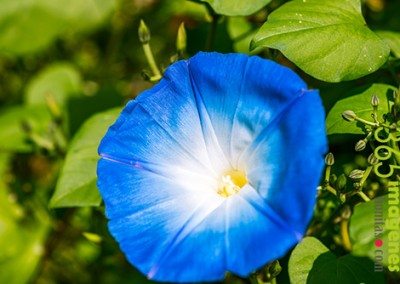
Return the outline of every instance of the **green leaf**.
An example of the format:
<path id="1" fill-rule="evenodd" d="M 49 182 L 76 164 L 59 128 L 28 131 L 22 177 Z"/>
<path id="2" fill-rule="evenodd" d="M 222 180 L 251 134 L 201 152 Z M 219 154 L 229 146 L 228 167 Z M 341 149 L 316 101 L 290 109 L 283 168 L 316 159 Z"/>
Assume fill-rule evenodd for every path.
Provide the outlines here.
<path id="1" fill-rule="evenodd" d="M 1 2 L 0 17 L 0 53 L 6 54 L 11 56 L 29 54 L 45 48 L 58 37 L 68 34 L 87 31 L 101 24 L 112 11 L 115 5 L 115 0 L 89 0 L 87 1 L 75 0 L 68 1 L 68 5 L 60 5 L 60 1 L 46 0 L 21 0 L 17 1 L 11 0 L 4 0 Z"/>
<path id="2" fill-rule="evenodd" d="M 390 48 L 392 52 L 395 57 L 400 58 L 400 32 L 384 31 L 376 31 L 376 32 L 378 35 L 380 37 L 385 41 Z"/>
<path id="3" fill-rule="evenodd" d="M 267 5 L 272 0 L 255 0 L 251 1 L 233 0 L 201 0 L 202 2 L 206 2 L 210 4 L 213 9 L 217 14 L 231 16 L 245 16 L 250 15 L 258 11 L 263 7 Z"/>
<path id="4" fill-rule="evenodd" d="M 70 146 L 59 178 L 57 184 L 55 192 L 50 201 L 50 207 L 94 206 L 98 206 L 102 202 L 96 186 L 96 171 L 98 158 L 97 149 L 100 141 L 110 125 L 114 122 L 121 110 L 122 109 L 118 108 L 97 114 L 88 119 L 79 130 L 73 139 Z"/>
<path id="5" fill-rule="evenodd" d="M 389 54 L 389 46 L 367 27 L 361 13 L 360 0 L 294 0 L 285 4 L 270 14 L 267 21 L 261 28 L 254 38 L 252 44 L 252 48 L 263 46 L 280 50 L 283 54 L 305 72 L 318 79 L 330 82 L 336 82 L 355 79 L 374 72 L 385 63 Z"/>
<path id="6" fill-rule="evenodd" d="M 16 106 L 8 108 L 3 111 L 0 110 L 0 126 L 1 124 L 0 133 L 0 150 L 4 151 L 21 152 L 29 152 L 33 150 L 32 144 L 28 141 L 28 134 L 24 131 L 23 126 L 24 123 L 28 123 L 32 130 L 32 132 L 40 134 L 47 131 L 51 118 L 50 114 L 45 106 Z"/>
<path id="7" fill-rule="evenodd" d="M 389 102 L 393 95 L 395 88 L 389 85 L 381 84 L 374 84 L 367 88 L 358 89 L 350 92 L 350 96 L 337 102 L 328 113 L 326 121 L 328 135 L 335 134 L 363 134 L 364 132 L 361 123 L 345 121 L 340 114 L 347 110 L 351 110 L 355 112 L 358 117 L 372 121 L 371 115 L 372 113 L 371 99 L 372 95 L 377 95 L 380 101 L 377 113 L 379 120 L 383 120 L 383 115 L 390 111 Z"/>
<path id="8" fill-rule="evenodd" d="M 311 237 L 306 237 L 299 243 L 293 251 L 289 260 L 289 275 L 292 283 L 307 283 L 308 274 L 309 274 L 313 267 L 314 263 L 318 257 L 322 257 L 327 258 L 327 261 L 331 261 L 336 259 L 334 255 L 329 252 L 329 249 L 324 246 L 318 239 Z"/>
<path id="9" fill-rule="evenodd" d="M 338 284 L 371 283 L 377 284 L 384 283 L 384 277 L 383 273 L 374 272 L 374 263 L 368 259 L 355 257 L 349 254 L 338 258 L 332 253 L 318 240 L 312 237 L 306 237 L 299 243 L 293 251 L 289 260 L 289 275 L 291 283 L 302 284 L 309 284 L 332 283 Z"/>
<path id="10" fill-rule="evenodd" d="M 71 65 L 67 63 L 56 63 L 47 67 L 43 70 L 30 81 L 25 96 L 25 103 L 33 105 L 38 104 L 46 104 L 46 97 L 51 96 L 59 106 L 63 106 L 68 98 L 72 96 L 79 96 L 82 91 L 82 80 L 78 71 Z"/>
<path id="11" fill-rule="evenodd" d="M 350 220 L 350 225 L 349 229 L 352 246 L 352 254 L 359 256 L 366 256 L 373 260 L 376 258 L 376 252 L 378 249 L 383 251 L 381 263 L 386 266 L 388 265 L 388 255 L 387 251 L 388 237 L 389 230 L 386 230 L 384 224 L 382 224 L 386 218 L 388 206 L 388 200 L 387 196 L 381 196 L 369 202 L 359 204 L 355 206 L 353 215 Z M 382 240 L 384 245 L 380 248 L 375 247 L 375 240 L 378 239 Z"/>

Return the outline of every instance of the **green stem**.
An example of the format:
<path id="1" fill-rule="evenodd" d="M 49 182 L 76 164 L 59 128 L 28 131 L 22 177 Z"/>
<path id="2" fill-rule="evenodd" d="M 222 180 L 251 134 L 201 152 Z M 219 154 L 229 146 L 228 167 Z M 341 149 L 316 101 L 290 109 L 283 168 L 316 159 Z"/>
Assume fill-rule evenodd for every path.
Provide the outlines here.
<path id="1" fill-rule="evenodd" d="M 213 49 L 214 44 L 217 32 L 218 21 L 219 19 L 219 15 L 215 14 L 215 12 L 211 9 L 209 9 L 212 20 L 211 25 L 206 44 L 206 50 L 210 51 L 211 50 Z"/>
<path id="2" fill-rule="evenodd" d="M 370 201 L 370 199 L 363 191 L 362 193 L 362 188 L 366 180 L 370 174 L 373 168 L 373 166 L 369 166 L 365 171 L 360 181 L 360 187 L 357 189 L 360 190 L 356 193 L 366 202 Z"/>
<path id="3" fill-rule="evenodd" d="M 349 234 L 348 227 L 349 223 L 347 219 L 343 219 L 340 225 L 340 229 L 343 245 L 343 246 L 347 251 L 351 251 L 351 247 L 352 248 L 350 239 Z"/>
<path id="4" fill-rule="evenodd" d="M 143 49 L 147 60 L 150 67 L 153 73 L 154 77 L 158 78 L 156 79 L 161 79 L 162 75 L 157 65 L 155 60 L 151 49 L 149 43 L 144 43 L 143 45 Z"/>
<path id="5" fill-rule="evenodd" d="M 337 192 L 332 186 L 328 185 L 326 185 L 325 188 L 327 190 L 336 196 L 337 196 Z"/>
<path id="6" fill-rule="evenodd" d="M 369 168 L 368 166 L 364 173 L 361 180 L 360 181 L 360 187 L 361 189 L 363 185 L 370 174 L 373 168 L 373 166 L 369 166 Z"/>
<path id="7" fill-rule="evenodd" d="M 355 119 L 355 120 L 367 125 L 373 126 L 374 127 L 378 127 L 379 125 L 379 123 L 377 123 L 371 122 L 361 118 L 357 117 L 353 119 Z"/>
<path id="8" fill-rule="evenodd" d="M 38 146 L 49 151 L 49 152 L 53 152 L 55 148 L 55 146 L 53 142 L 48 139 L 44 138 L 41 136 L 35 133 L 33 133 L 29 136 L 32 141 Z"/>
<path id="9" fill-rule="evenodd" d="M 328 183 L 329 183 L 330 178 L 331 166 L 328 165 L 326 168 L 325 175 L 325 182 Z"/>
<path id="10" fill-rule="evenodd" d="M 378 118 L 377 109 L 375 106 L 373 109 L 373 118 L 375 123 L 379 123 Z"/>
<path id="11" fill-rule="evenodd" d="M 356 193 L 366 202 L 369 202 L 370 200 L 370 199 L 364 192 L 360 191 Z"/>

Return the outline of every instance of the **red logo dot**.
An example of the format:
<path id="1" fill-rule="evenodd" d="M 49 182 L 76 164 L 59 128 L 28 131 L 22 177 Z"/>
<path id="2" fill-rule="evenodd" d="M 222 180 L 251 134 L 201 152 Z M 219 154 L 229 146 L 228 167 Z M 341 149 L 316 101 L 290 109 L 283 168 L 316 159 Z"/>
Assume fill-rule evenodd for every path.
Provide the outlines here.
<path id="1" fill-rule="evenodd" d="M 383 241 L 381 239 L 377 239 L 376 241 L 375 239 L 375 246 L 377 247 L 381 247 L 383 245 Z"/>

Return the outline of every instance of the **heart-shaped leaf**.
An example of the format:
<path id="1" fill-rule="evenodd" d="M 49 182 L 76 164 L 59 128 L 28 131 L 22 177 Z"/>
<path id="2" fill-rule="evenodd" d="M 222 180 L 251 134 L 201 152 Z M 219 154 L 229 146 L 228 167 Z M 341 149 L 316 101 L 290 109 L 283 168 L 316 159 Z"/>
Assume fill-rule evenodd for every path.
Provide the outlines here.
<path id="1" fill-rule="evenodd" d="M 361 13 L 360 0 L 294 0 L 285 4 L 270 14 L 267 21 L 261 28 L 254 38 L 252 44 L 252 49 L 261 46 L 280 50 L 283 54 L 305 72 L 318 79 L 330 82 L 336 82 L 355 79 L 373 72 L 386 62 L 390 50 L 386 43 L 367 27 Z"/>
<path id="2" fill-rule="evenodd" d="M 371 283 L 377 284 L 384 283 L 384 273 L 374 272 L 374 263 L 370 260 L 366 258 L 361 258 L 355 257 L 350 254 L 338 258 L 325 247 L 318 239 L 311 237 L 306 237 L 299 243 L 293 251 L 289 260 L 289 275 L 291 283 L 302 284 L 309 284 L 332 283 L 338 284 Z"/>

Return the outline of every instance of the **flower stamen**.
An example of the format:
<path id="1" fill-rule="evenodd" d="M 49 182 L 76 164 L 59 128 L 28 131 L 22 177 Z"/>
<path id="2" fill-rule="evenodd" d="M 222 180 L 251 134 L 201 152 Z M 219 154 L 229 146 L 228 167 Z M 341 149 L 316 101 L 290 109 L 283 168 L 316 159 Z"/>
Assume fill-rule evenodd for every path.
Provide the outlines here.
<path id="1" fill-rule="evenodd" d="M 218 194 L 224 197 L 228 197 L 239 192 L 243 186 L 247 184 L 247 180 L 246 176 L 243 171 L 235 170 L 231 170 L 222 175 L 221 181 L 217 192 Z"/>

